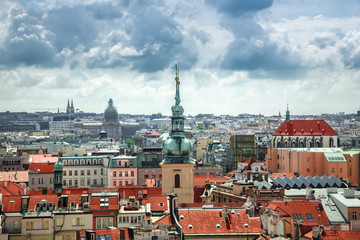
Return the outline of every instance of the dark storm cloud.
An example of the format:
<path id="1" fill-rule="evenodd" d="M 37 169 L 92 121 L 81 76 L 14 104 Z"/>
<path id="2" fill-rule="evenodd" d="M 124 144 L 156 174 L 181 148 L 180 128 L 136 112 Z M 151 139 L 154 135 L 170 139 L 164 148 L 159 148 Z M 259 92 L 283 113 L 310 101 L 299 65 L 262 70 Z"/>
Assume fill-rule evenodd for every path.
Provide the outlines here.
<path id="1" fill-rule="evenodd" d="M 234 35 L 234 40 L 229 45 L 225 54 L 219 62 L 221 68 L 229 70 L 242 70 L 249 71 L 251 76 L 256 78 L 261 77 L 276 77 L 285 78 L 298 68 L 302 68 L 299 63 L 300 56 L 291 52 L 284 47 L 275 42 L 270 40 L 266 31 L 255 21 L 254 16 L 260 11 L 271 8 L 273 1 L 261 0 L 251 1 L 222 1 L 208 0 L 207 2 L 216 7 L 217 11 L 223 13 L 221 20 L 221 26 L 229 30 Z M 283 74 L 287 76 L 280 76 Z"/>
<path id="2" fill-rule="evenodd" d="M 218 12 L 226 14 L 232 17 L 237 17 L 242 15 L 246 13 L 250 13 L 259 11 L 268 8 L 272 5 L 273 1 L 274 0 L 244 0 L 240 1 L 228 0 L 206 0 L 207 3 L 212 5 L 215 6 Z"/>
<path id="3" fill-rule="evenodd" d="M 55 37 L 52 33 L 44 28 L 41 23 L 39 18 L 28 15 L 22 8 L 11 8 L 7 19 L 10 23 L 8 29 L 8 34 L 3 45 L 0 47 L 0 64 L 11 68 L 21 65 L 36 65 L 46 67 L 62 66 L 63 60 L 61 56 L 57 55 L 57 49 L 52 43 Z"/>
<path id="4" fill-rule="evenodd" d="M 97 22 L 93 18 L 90 12 L 87 11 L 84 6 L 79 6 L 72 8 L 66 6 L 59 9 L 52 10 L 47 13 L 43 23 L 46 28 L 51 30 L 56 37 L 55 42 L 56 47 L 60 50 L 66 47 L 73 49 L 79 45 L 81 45 L 86 48 L 92 45 L 93 42 L 98 36 Z"/>
<path id="5" fill-rule="evenodd" d="M 72 3 L 48 6 L 46 2 L 40 1 L 23 1 L 21 5 L 17 5 L 8 15 L 2 18 L 9 20 L 8 34 L 3 45 L 0 50 L 0 64 L 10 67 L 16 67 L 22 65 L 46 67 L 62 67 L 65 63 L 69 63 L 70 70 L 82 65 L 91 68 L 103 68 L 128 67 L 140 72 L 154 72 L 165 69 L 175 62 L 182 63 L 184 69 L 189 69 L 196 63 L 198 54 L 194 44 L 189 44 L 186 40 L 181 24 L 174 20 L 174 17 L 161 1 L 122 1 L 118 3 L 107 2 L 96 2 L 89 4 Z M 205 43 L 209 37 L 205 32 L 193 30 L 191 34 L 195 40 Z M 73 56 L 80 56 L 80 58 L 73 59 Z M 88 53 L 97 48 L 93 54 Z M 81 58 L 86 55 L 86 59 Z"/>
<path id="6" fill-rule="evenodd" d="M 121 28 L 126 33 L 126 37 L 119 34 L 114 34 L 108 38 L 106 43 L 100 46 L 100 50 L 97 55 L 90 57 L 87 67 L 94 68 L 99 68 L 123 66 L 129 66 L 134 70 L 141 72 L 154 72 L 162 70 L 168 67 L 176 61 L 183 63 L 183 68 L 188 69 L 196 62 L 197 58 L 194 50 L 184 47 L 184 37 L 181 25 L 173 19 L 169 13 L 159 6 L 150 2 L 139 2 L 133 1 L 126 10 L 129 13 L 120 20 L 122 24 Z M 137 52 L 137 54 L 121 54 L 120 51 L 127 48 Z M 116 52 L 109 50 L 118 43 L 123 47 Z"/>
<path id="7" fill-rule="evenodd" d="M 105 3 L 94 3 L 85 7 L 89 10 L 96 19 L 103 20 L 107 20 L 120 18 L 123 16 L 121 11 L 123 7 L 127 6 L 129 4 L 127 3 L 123 5 L 122 5 L 115 3 L 107 2 L 103 2 Z"/>
<path id="8" fill-rule="evenodd" d="M 287 69 L 287 70 L 296 68 L 298 64 L 296 60 L 300 57 L 290 53 L 288 50 L 280 48 L 277 44 L 271 42 L 265 39 L 261 40 L 261 44 L 256 45 L 256 41 L 250 41 L 246 39 L 238 39 L 231 43 L 222 63 L 221 66 L 226 69 L 235 70 L 247 70 L 252 71 L 258 69 L 268 71 L 274 70 L 279 71 L 283 69 Z"/>

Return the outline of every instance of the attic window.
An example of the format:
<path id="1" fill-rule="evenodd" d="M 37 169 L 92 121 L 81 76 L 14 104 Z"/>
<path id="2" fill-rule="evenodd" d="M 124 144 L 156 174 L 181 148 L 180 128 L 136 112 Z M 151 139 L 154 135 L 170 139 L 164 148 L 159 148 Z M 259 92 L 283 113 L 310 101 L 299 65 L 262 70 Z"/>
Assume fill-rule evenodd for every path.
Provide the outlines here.
<path id="1" fill-rule="evenodd" d="M 14 200 L 10 200 L 9 204 L 10 203 L 15 203 L 15 201 Z"/>
<path id="2" fill-rule="evenodd" d="M 180 219 L 184 219 L 184 216 L 182 215 L 180 215 Z"/>
<path id="3" fill-rule="evenodd" d="M 244 227 L 248 228 L 246 227 L 250 226 L 246 223 L 244 225 Z"/>
<path id="4" fill-rule="evenodd" d="M 230 213 L 235 214 L 235 211 L 233 210 L 230 211 L 232 212 Z"/>
<path id="5" fill-rule="evenodd" d="M 314 222 L 314 219 L 312 214 L 311 213 L 307 213 L 305 214 L 308 222 Z"/>
<path id="6" fill-rule="evenodd" d="M 161 202 L 160 201 L 159 206 L 164 206 L 164 204 L 165 203 Z"/>
<path id="7" fill-rule="evenodd" d="M 193 229 L 193 225 L 191 224 L 189 224 L 188 227 L 189 229 Z"/>
<path id="8" fill-rule="evenodd" d="M 220 228 L 220 224 L 216 224 L 216 228 Z"/>
<path id="9" fill-rule="evenodd" d="M 302 214 L 292 214 L 293 218 L 295 222 L 304 222 L 304 220 Z"/>

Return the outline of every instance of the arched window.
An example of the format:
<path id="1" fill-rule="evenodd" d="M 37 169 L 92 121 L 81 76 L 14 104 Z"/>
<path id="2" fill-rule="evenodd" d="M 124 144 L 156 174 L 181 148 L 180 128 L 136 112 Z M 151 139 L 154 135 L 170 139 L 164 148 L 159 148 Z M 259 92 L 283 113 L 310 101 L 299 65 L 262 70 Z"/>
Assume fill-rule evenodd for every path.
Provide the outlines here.
<path id="1" fill-rule="evenodd" d="M 175 176 L 175 188 L 180 188 L 180 176 L 181 175 L 177 174 Z"/>

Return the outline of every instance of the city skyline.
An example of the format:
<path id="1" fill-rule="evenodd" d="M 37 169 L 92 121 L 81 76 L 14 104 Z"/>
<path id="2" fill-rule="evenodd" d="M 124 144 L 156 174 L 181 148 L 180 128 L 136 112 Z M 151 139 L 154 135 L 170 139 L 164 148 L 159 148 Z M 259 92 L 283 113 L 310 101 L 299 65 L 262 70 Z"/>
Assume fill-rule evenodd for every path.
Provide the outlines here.
<path id="1" fill-rule="evenodd" d="M 103 113 L 109 98 L 113 99 L 119 113 L 140 114 L 161 113 L 165 115 L 172 114 L 168 103 L 173 103 L 175 76 L 174 65 L 178 64 L 180 72 L 182 103 L 186 115 L 205 113 L 237 115 L 243 113 L 270 115 L 285 114 L 287 102 L 292 115 L 331 113 L 356 113 L 359 107 L 357 94 L 360 88 L 360 19 L 358 15 L 360 5 L 359 1 L 288 1 L 284 0 L 266 1 L 216 1 L 212 0 L 196 1 L 124 1 L 119 3 L 108 1 L 75 2 L 71 1 L 52 2 L 35 1 L 5 1 L 0 8 L 0 29 L 3 34 L 0 38 L 0 82 L 1 86 L 0 111 L 23 111 L 32 112 L 59 108 L 64 113 L 68 99 L 73 99 L 75 108 L 85 112 Z"/>

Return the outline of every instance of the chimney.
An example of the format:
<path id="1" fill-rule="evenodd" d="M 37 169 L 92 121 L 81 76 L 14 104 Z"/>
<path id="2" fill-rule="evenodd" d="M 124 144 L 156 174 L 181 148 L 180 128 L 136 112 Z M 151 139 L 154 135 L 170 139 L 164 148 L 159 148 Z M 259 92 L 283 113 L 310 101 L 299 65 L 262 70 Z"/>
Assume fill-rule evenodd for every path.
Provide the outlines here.
<path id="1" fill-rule="evenodd" d="M 224 206 L 223 209 L 223 213 L 224 219 L 228 219 L 229 218 L 228 211 L 228 206 Z"/>

